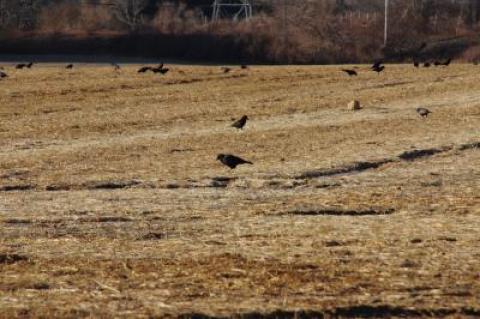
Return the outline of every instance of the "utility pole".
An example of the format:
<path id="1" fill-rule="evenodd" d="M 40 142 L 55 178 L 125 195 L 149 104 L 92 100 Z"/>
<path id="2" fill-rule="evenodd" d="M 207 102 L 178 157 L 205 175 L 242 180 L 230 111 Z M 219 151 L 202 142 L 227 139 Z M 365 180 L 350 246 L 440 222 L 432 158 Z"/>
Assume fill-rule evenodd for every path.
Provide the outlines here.
<path id="1" fill-rule="evenodd" d="M 384 35 L 384 45 L 386 48 L 388 41 L 388 26 L 389 8 L 389 0 L 385 0 L 385 18 Z"/>
<path id="2" fill-rule="evenodd" d="M 283 0 L 283 16 L 282 20 L 283 45 L 284 57 L 285 59 L 287 55 L 288 35 L 288 20 L 287 22 L 288 15 L 287 0 Z"/>

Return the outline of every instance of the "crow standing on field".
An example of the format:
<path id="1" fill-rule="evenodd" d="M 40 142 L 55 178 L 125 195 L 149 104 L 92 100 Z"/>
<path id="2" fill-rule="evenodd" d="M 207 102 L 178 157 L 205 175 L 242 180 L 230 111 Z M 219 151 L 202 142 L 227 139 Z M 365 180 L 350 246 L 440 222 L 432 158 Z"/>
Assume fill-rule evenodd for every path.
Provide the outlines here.
<path id="1" fill-rule="evenodd" d="M 231 68 L 227 67 L 223 67 L 220 69 L 222 69 L 224 73 L 229 73 L 231 70 Z"/>
<path id="2" fill-rule="evenodd" d="M 449 66 L 452 60 L 450 57 L 449 59 L 448 59 L 443 62 L 436 60 L 434 63 L 435 66 Z"/>
<path id="3" fill-rule="evenodd" d="M 380 74 L 383 70 L 384 72 L 385 66 L 381 65 L 383 64 L 383 61 L 381 60 L 377 60 L 379 61 L 375 61 L 373 65 L 371 66 L 371 70 L 375 72 L 377 72 L 377 74 Z"/>
<path id="4" fill-rule="evenodd" d="M 247 65 L 242 65 L 240 66 L 242 70 L 243 68 L 244 70 L 249 68 L 248 67 Z"/>
<path id="5" fill-rule="evenodd" d="M 346 73 L 350 76 L 356 76 L 358 75 L 356 71 L 355 70 L 347 69 L 342 69 L 342 71 Z"/>
<path id="6" fill-rule="evenodd" d="M 73 69 L 73 64 L 69 64 L 64 68 L 69 69 Z"/>
<path id="7" fill-rule="evenodd" d="M 385 66 L 381 65 L 377 67 L 373 67 L 372 65 L 372 71 L 377 72 L 377 74 L 380 74 L 383 70 L 384 72 Z"/>
<path id="8" fill-rule="evenodd" d="M 428 114 L 432 113 L 431 111 L 425 108 L 421 107 L 420 107 L 416 109 L 416 112 L 423 118 L 427 118 L 428 116 Z"/>
<path id="9" fill-rule="evenodd" d="M 163 68 L 158 71 L 162 74 L 167 74 L 165 73 L 169 72 L 169 68 Z"/>
<path id="10" fill-rule="evenodd" d="M 450 58 L 446 60 L 446 61 L 440 64 L 443 66 L 449 66 L 452 61 L 452 59 Z"/>
<path id="11" fill-rule="evenodd" d="M 371 67 L 372 70 L 377 69 L 383 64 L 383 61 L 382 60 L 379 60 L 375 61 Z"/>
<path id="12" fill-rule="evenodd" d="M 120 65 L 114 62 L 112 62 L 111 65 L 113 66 L 114 70 L 118 70 L 117 71 L 121 69 Z"/>
<path id="13" fill-rule="evenodd" d="M 426 68 L 430 67 L 431 65 L 431 63 L 427 62 L 425 62 L 423 66 Z"/>
<path id="14" fill-rule="evenodd" d="M 18 69 L 22 69 L 26 68 L 30 69 L 33 65 L 33 62 L 29 62 L 28 64 L 22 63 L 16 65 L 15 68 Z"/>
<path id="15" fill-rule="evenodd" d="M 152 69 L 152 67 L 148 66 L 143 66 L 145 67 L 141 67 L 137 72 L 138 73 L 144 73 L 148 71 L 151 71 Z"/>
<path id="16" fill-rule="evenodd" d="M 3 78 L 9 77 L 8 76 L 5 72 L 1 71 L 0 72 L 0 79 Z"/>
<path id="17" fill-rule="evenodd" d="M 164 68 L 164 64 L 162 62 L 158 67 L 154 68 L 151 68 L 150 70 L 155 73 L 157 73 L 166 74 L 169 70 L 169 68 Z"/>
<path id="18" fill-rule="evenodd" d="M 414 67 L 418 68 L 419 66 L 419 62 L 418 61 L 414 59 L 413 62 Z"/>
<path id="19" fill-rule="evenodd" d="M 234 155 L 228 154 L 220 154 L 217 156 L 217 160 L 218 160 L 223 164 L 227 166 L 231 169 L 235 169 L 237 165 L 248 164 L 253 165 L 253 163 L 249 161 L 247 161 L 241 158 Z"/>
<path id="20" fill-rule="evenodd" d="M 248 116 L 244 115 L 238 120 L 234 122 L 231 126 L 236 128 L 239 129 L 243 129 L 248 119 Z"/>

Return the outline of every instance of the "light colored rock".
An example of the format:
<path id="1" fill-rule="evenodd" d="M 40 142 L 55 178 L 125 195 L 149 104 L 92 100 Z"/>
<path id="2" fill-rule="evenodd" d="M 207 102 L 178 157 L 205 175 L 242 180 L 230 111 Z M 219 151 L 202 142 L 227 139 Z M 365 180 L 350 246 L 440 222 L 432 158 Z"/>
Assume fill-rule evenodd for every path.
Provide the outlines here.
<path id="1" fill-rule="evenodd" d="M 361 108 L 360 102 L 358 100 L 355 100 L 351 101 L 348 105 L 348 109 L 353 111 L 360 110 Z"/>

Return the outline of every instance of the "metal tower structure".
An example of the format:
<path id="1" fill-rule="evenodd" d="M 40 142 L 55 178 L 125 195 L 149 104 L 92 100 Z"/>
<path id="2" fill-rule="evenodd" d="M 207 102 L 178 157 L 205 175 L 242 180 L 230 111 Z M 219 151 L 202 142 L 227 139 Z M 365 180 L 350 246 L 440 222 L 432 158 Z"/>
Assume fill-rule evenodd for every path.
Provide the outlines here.
<path id="1" fill-rule="evenodd" d="M 242 19 L 249 20 L 253 15 L 253 11 L 252 7 L 251 0 L 214 0 L 213 4 L 212 21 L 217 21 L 223 18 L 230 18 L 236 21 Z"/>

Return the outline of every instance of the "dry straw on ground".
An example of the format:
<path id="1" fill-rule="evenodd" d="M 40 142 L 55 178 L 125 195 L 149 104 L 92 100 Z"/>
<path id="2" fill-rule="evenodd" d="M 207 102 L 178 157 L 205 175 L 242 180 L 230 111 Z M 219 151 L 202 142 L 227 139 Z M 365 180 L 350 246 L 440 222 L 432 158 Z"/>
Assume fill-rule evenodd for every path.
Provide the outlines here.
<path id="1" fill-rule="evenodd" d="M 0 317 L 158 317 L 200 314 L 218 316 L 263 314 L 267 317 L 322 315 L 339 316 L 470 317 L 480 316 L 480 150 L 480 94 L 479 69 L 466 65 L 417 70 L 410 66 L 391 66 L 380 76 L 360 66 L 358 79 L 345 77 L 337 67 L 253 67 L 224 74 L 216 67 L 173 66 L 168 75 L 136 74 L 137 66 L 128 66 L 116 73 L 111 67 L 77 66 L 69 73 L 57 65 L 39 65 L 30 70 L 5 69 L 11 77 L 0 82 Z M 215 161 L 217 153 L 234 153 L 255 162 L 232 171 Z M 350 112 L 344 106 L 355 97 L 370 106 L 358 114 Z M 231 120 L 245 114 L 252 119 L 241 133 L 230 127 Z M 429 119 L 421 119 L 414 110 L 421 105 L 433 111 Z"/>

